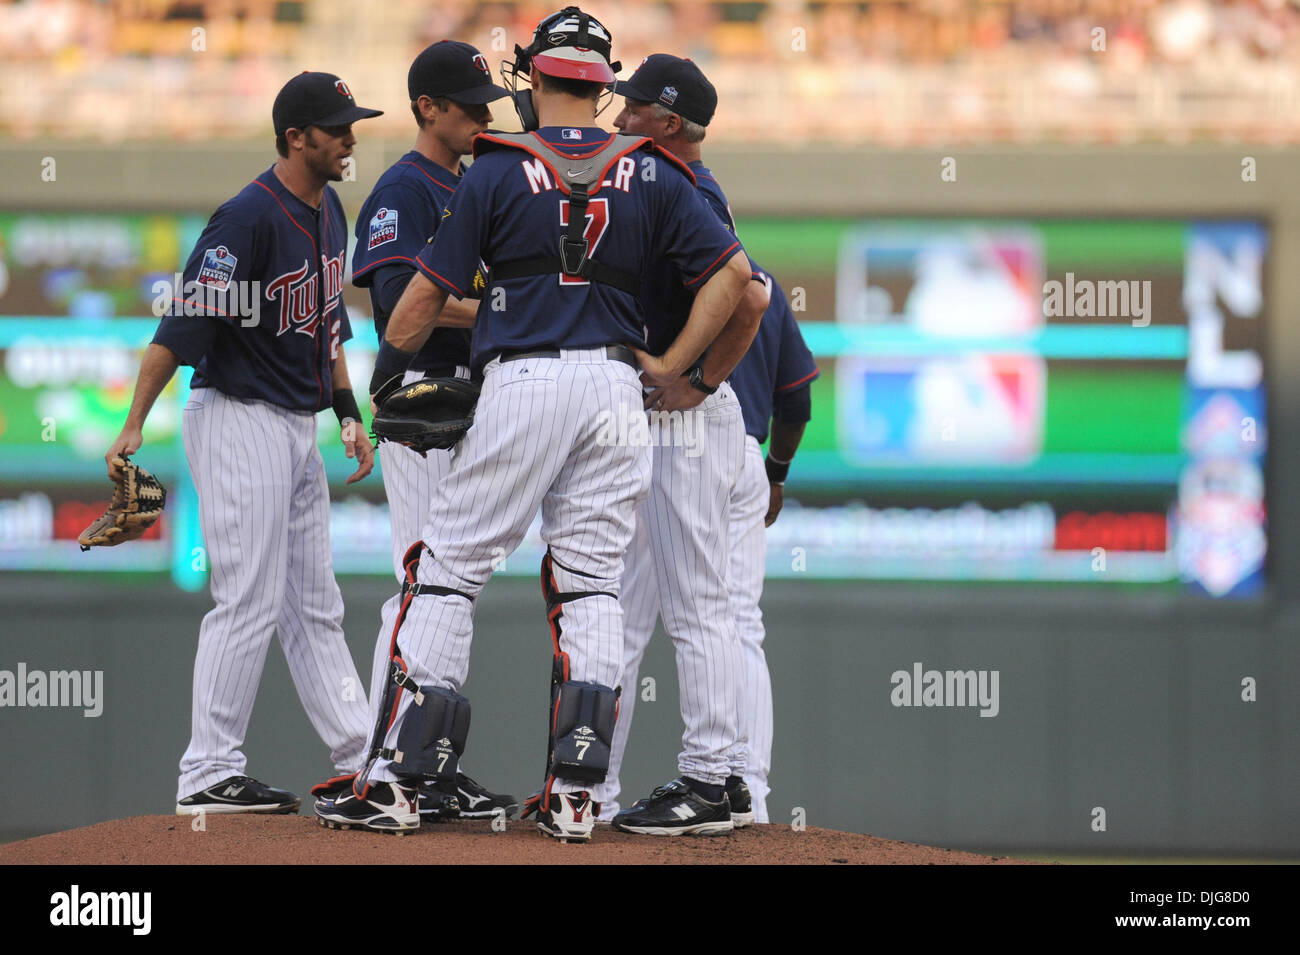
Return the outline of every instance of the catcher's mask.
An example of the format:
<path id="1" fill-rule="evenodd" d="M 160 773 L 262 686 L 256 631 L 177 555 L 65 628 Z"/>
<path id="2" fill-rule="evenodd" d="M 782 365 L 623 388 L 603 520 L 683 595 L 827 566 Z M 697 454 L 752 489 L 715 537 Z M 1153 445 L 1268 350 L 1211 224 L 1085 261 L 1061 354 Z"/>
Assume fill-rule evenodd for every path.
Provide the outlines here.
<path id="1" fill-rule="evenodd" d="M 577 80 L 610 84 L 607 97 L 603 93 L 596 112 L 597 117 L 612 101 L 614 76 L 621 68 L 621 62 L 611 62 L 612 34 L 593 17 L 573 5 L 545 18 L 537 25 L 531 44 L 526 48 L 515 45 L 515 61 L 502 61 L 500 69 L 503 85 L 507 88 L 525 131 L 535 130 L 540 126 L 530 88 L 519 89 L 519 75 L 530 75 L 532 68 L 547 75 Z"/>

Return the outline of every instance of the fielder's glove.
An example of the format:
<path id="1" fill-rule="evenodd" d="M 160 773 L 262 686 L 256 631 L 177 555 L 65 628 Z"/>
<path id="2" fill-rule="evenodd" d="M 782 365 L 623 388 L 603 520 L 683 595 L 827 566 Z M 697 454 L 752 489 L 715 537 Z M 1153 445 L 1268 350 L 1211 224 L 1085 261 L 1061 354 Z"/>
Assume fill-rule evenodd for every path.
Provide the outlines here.
<path id="1" fill-rule="evenodd" d="M 391 441 L 407 446 L 422 454 L 430 450 L 449 450 L 455 446 L 471 426 L 480 388 L 478 384 L 459 378 L 426 378 L 399 388 L 383 400 L 373 418 L 373 435 L 379 441 Z"/>
<path id="2" fill-rule="evenodd" d="M 112 462 L 117 469 L 119 477 L 115 478 L 113 495 L 107 511 L 85 529 L 78 538 L 83 552 L 94 546 L 112 546 L 141 537 L 159 518 L 165 505 L 166 491 L 162 484 L 146 469 L 121 457 L 115 457 Z"/>

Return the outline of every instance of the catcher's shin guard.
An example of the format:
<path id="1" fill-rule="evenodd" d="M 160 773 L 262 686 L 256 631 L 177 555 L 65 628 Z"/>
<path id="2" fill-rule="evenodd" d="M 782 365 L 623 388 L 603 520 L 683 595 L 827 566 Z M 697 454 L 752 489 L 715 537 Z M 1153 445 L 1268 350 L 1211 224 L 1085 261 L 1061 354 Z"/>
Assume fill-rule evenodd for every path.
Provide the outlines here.
<path id="1" fill-rule="evenodd" d="M 471 711 L 469 702 L 464 696 L 447 689 L 435 687 L 419 687 L 407 677 L 403 686 L 413 694 L 413 701 L 404 714 L 395 750 L 381 750 L 380 757 L 392 759 L 394 772 L 406 778 L 455 782 L 459 757 L 463 754 L 469 728 Z"/>
<path id="2" fill-rule="evenodd" d="M 467 737 L 470 712 L 468 700 L 452 691 L 434 687 L 421 687 L 408 675 L 397 637 L 414 598 L 424 595 L 451 595 L 474 601 L 471 595 L 449 588 L 419 583 L 416 579 L 420 558 L 426 546 L 422 540 L 411 545 L 402 559 L 405 577 L 402 587 L 402 600 L 393 628 L 389 646 L 390 678 L 385 684 L 365 768 L 356 775 L 353 788 L 358 797 L 364 798 L 370 786 L 368 775 L 375 761 L 380 758 L 392 760 L 397 766 L 395 773 L 430 779 L 454 779 Z M 384 740 L 396 721 L 403 690 L 415 694 L 414 706 L 417 717 L 404 719 L 396 748 L 384 748 Z"/>
<path id="3" fill-rule="evenodd" d="M 553 657 L 547 751 L 546 782 L 540 797 L 542 806 L 548 805 L 552 784 L 557 777 L 579 781 L 602 782 L 608 770 L 614 728 L 617 718 L 621 688 L 614 688 L 591 682 L 575 681 L 570 678 L 569 657 L 561 648 L 562 621 L 564 605 L 578 599 L 603 595 L 617 600 L 617 595 L 604 591 L 560 591 L 556 583 L 554 559 L 548 550 L 542 561 L 541 583 L 553 645 Z"/>

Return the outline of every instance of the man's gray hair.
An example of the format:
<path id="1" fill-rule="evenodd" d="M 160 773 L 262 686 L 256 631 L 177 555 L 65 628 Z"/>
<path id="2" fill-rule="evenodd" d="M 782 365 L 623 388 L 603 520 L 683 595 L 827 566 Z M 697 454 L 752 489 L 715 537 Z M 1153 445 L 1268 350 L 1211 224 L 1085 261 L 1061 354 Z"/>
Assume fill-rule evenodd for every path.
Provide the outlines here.
<path id="1" fill-rule="evenodd" d="M 706 133 L 705 127 L 678 114 L 658 103 L 652 103 L 652 115 L 657 119 L 663 120 L 670 115 L 677 115 L 682 125 L 682 136 L 687 143 L 698 143 L 704 140 Z"/>

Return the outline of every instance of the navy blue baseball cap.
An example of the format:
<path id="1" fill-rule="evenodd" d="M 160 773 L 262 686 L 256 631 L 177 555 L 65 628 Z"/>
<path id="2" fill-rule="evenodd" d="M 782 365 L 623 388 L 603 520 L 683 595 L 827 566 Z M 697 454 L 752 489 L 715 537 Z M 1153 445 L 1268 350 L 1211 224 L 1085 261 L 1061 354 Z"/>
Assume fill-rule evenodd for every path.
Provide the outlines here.
<path id="1" fill-rule="evenodd" d="M 358 120 L 383 115 L 381 110 L 359 107 L 346 83 L 337 76 L 329 73 L 305 71 L 287 82 L 277 95 L 272 108 L 274 131 L 278 136 L 290 128 L 304 129 L 310 126 L 337 126 L 349 124 Z"/>
<path id="2" fill-rule="evenodd" d="M 637 101 L 656 103 L 701 126 L 708 126 L 718 105 L 716 89 L 693 61 L 668 54 L 654 54 L 644 59 L 629 79 L 614 83 L 614 92 Z"/>
<path id="3" fill-rule="evenodd" d="M 493 84 L 488 63 L 483 54 L 470 44 L 451 40 L 442 40 L 425 48 L 414 60 L 408 73 L 408 95 L 413 102 L 424 94 L 432 98 L 445 97 L 455 102 L 472 105 L 485 104 L 509 95 L 508 90 Z"/>

